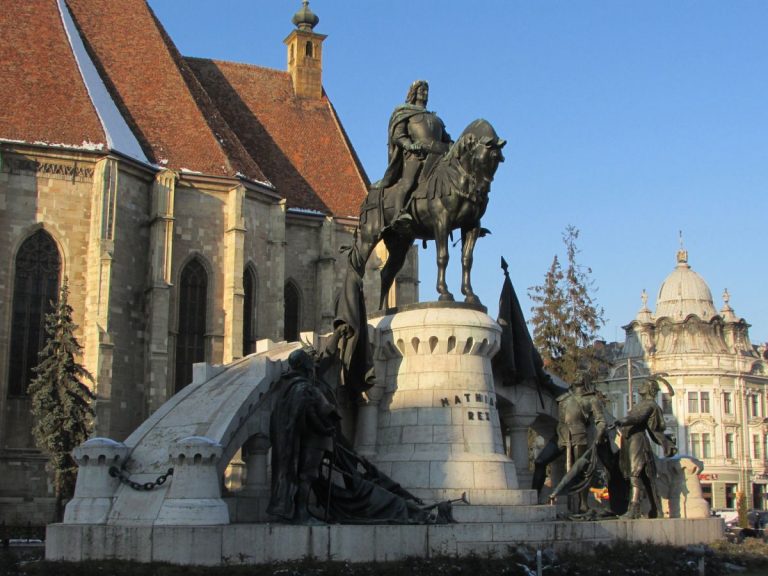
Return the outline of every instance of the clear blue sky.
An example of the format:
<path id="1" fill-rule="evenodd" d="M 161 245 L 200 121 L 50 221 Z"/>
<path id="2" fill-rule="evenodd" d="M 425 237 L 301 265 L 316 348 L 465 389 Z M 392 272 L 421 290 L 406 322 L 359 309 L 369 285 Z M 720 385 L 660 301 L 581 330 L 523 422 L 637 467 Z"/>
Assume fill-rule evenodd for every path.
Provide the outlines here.
<path id="1" fill-rule="evenodd" d="M 473 286 L 495 317 L 502 279 L 498 257 L 505 256 L 526 314 L 530 316 L 526 288 L 541 282 L 554 254 L 562 252 L 561 233 L 569 223 L 581 229 L 580 261 L 592 268 L 598 299 L 609 321 L 601 333 L 606 340 L 624 340 L 621 326 L 632 320 L 640 306 L 640 290 L 647 289 L 652 309 L 661 283 L 674 267 L 680 229 L 693 267 L 710 285 L 717 310 L 721 308 L 723 288 L 728 288 L 734 312 L 750 321 L 753 344 L 768 340 L 767 272 L 763 246 L 768 199 L 768 2 L 761 0 L 703 1 L 669 0 L 616 1 L 482 0 L 312 0 L 310 6 L 321 19 L 315 31 L 326 35 L 323 83 L 372 181 L 381 178 L 386 164 L 386 126 L 393 107 L 403 101 L 409 84 L 418 77 L 430 81 L 430 108 L 438 112 L 454 137 L 474 118 L 486 117 L 508 141 L 483 224 L 493 232 L 477 244 Z M 301 4 L 299 0 L 148 0 L 183 55 L 240 61 L 284 70 L 286 57 L 282 41 L 292 29 L 291 17 Z M 421 251 L 421 300 L 435 299 L 434 250 Z M 458 248 L 453 249 L 449 286 L 459 296 Z"/>

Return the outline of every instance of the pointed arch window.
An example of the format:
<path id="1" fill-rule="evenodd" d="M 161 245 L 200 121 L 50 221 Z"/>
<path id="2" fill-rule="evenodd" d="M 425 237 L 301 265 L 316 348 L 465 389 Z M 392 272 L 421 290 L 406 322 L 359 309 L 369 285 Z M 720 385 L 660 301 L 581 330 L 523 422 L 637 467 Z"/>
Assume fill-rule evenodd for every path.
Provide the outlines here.
<path id="1" fill-rule="evenodd" d="M 32 370 L 38 363 L 38 352 L 43 348 L 46 339 L 45 326 L 45 316 L 53 311 L 58 295 L 61 261 L 55 242 L 45 230 L 39 230 L 23 242 L 16 256 L 14 271 L 14 285 L 8 385 L 8 396 L 21 396 L 26 394 L 27 387 L 34 375 Z"/>
<path id="2" fill-rule="evenodd" d="M 284 339 L 289 342 L 298 341 L 300 328 L 299 324 L 300 320 L 300 294 L 298 288 L 294 283 L 289 281 L 285 286 L 284 291 Z"/>
<path id="3" fill-rule="evenodd" d="M 186 265 L 182 271 L 179 287 L 179 302 L 178 331 L 176 345 L 176 358 L 175 387 L 176 393 L 192 381 L 192 364 L 205 361 L 205 344 L 208 280 L 206 271 L 199 259 L 195 258 Z"/>
<path id="4" fill-rule="evenodd" d="M 244 271 L 243 284 L 244 291 L 243 308 L 243 357 L 254 352 L 255 352 L 257 320 L 256 313 L 256 279 L 254 271 L 249 265 Z"/>

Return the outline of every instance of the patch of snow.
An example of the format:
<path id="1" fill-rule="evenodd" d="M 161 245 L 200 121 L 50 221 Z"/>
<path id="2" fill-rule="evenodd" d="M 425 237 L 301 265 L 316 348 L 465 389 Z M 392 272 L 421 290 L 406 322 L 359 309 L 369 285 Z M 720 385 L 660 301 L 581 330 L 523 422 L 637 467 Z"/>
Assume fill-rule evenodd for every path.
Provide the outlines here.
<path id="1" fill-rule="evenodd" d="M 0 142 L 11 143 L 26 144 L 27 142 L 23 140 L 19 140 L 3 138 L 0 138 Z"/>
<path id="2" fill-rule="evenodd" d="M 64 143 L 54 143 L 46 141 L 38 140 L 33 142 L 34 145 L 39 145 L 51 147 L 64 148 L 83 150 L 90 150 L 92 151 L 104 149 L 104 143 L 95 143 L 88 141 L 84 141 L 79 145 Z"/>
<path id="3" fill-rule="evenodd" d="M 144 163 L 149 163 L 136 137 L 131 130 L 112 99 L 105 85 L 88 54 L 64 0 L 58 0 L 58 5 L 63 24 L 75 59 L 89 95 L 105 132 L 109 148 L 118 151 Z M 90 149 L 103 149 L 101 148 L 86 148 Z"/>
<path id="4" fill-rule="evenodd" d="M 300 214 L 315 215 L 325 216 L 324 212 L 313 209 L 303 208 L 288 208 L 288 212 Z"/>
<path id="5" fill-rule="evenodd" d="M 198 171 L 191 170 L 191 169 L 181 167 L 180 172 L 190 174 L 202 174 L 202 172 Z"/>
<path id="6" fill-rule="evenodd" d="M 168 164 L 168 159 L 160 159 L 159 162 L 160 165 L 165 166 Z"/>
<path id="7" fill-rule="evenodd" d="M 84 141 L 83 142 L 81 146 L 83 149 L 90 150 L 103 150 L 104 147 L 102 143 L 96 143 Z"/>
<path id="8" fill-rule="evenodd" d="M 259 184 L 272 189 L 275 190 L 274 186 L 271 182 L 267 181 L 263 181 L 251 178 L 239 171 L 234 175 L 238 178 L 242 179 Z"/>

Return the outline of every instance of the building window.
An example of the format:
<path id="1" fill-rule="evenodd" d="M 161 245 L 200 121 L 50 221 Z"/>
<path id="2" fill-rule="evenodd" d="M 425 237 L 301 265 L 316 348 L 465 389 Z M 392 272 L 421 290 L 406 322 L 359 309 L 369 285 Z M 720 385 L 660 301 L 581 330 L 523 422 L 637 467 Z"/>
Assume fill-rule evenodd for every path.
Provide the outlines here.
<path id="1" fill-rule="evenodd" d="M 255 352 L 256 334 L 256 291 L 255 293 L 256 281 L 255 274 L 251 268 L 247 267 L 244 272 L 243 283 L 244 292 L 243 305 L 243 357 Z"/>
<path id="2" fill-rule="evenodd" d="M 723 412 L 726 414 L 732 414 L 732 396 L 730 392 L 723 392 Z"/>
<path id="3" fill-rule="evenodd" d="M 688 392 L 688 413 L 699 413 L 699 396 L 698 392 Z"/>
<path id="4" fill-rule="evenodd" d="M 711 509 L 712 503 L 712 483 L 701 483 L 702 495 L 704 499 L 708 502 Z"/>
<path id="5" fill-rule="evenodd" d="M 709 392 L 700 392 L 701 409 L 701 413 L 710 413 L 710 396 Z"/>
<path id="6" fill-rule="evenodd" d="M 711 435 L 708 433 L 702 433 L 702 458 L 712 458 L 711 449 Z"/>
<path id="7" fill-rule="evenodd" d="M 689 448 L 691 455 L 697 458 L 701 458 L 700 451 L 700 434 L 696 433 L 691 433 L 689 436 L 689 441 L 690 445 Z"/>
<path id="8" fill-rule="evenodd" d="M 768 435 L 763 436 L 763 454 L 766 455 L 766 459 L 768 459 Z"/>
<path id="9" fill-rule="evenodd" d="M 759 395 L 755 393 L 751 393 L 753 394 L 749 394 L 749 417 L 759 417 L 760 413 L 759 406 Z"/>
<path id="10" fill-rule="evenodd" d="M 205 362 L 205 342 L 207 303 L 207 272 L 199 260 L 195 258 L 188 263 L 183 269 L 179 286 L 179 305 L 178 328 L 176 347 L 176 363 L 175 388 L 177 392 L 192 381 L 192 375 L 193 363 Z"/>
<path id="11" fill-rule="evenodd" d="M 57 247 L 50 235 L 43 230 L 39 230 L 22 242 L 15 260 L 8 384 L 8 396 L 24 396 L 29 383 L 34 376 L 33 369 L 38 363 L 38 354 L 45 344 L 46 339 L 45 326 L 45 315 L 52 312 L 54 304 L 58 299 L 58 292 L 61 263 Z"/>
<path id="12" fill-rule="evenodd" d="M 284 293 L 284 339 L 289 342 L 298 341 L 300 328 L 299 324 L 300 314 L 300 295 L 297 287 L 292 281 L 285 284 Z"/>
<path id="13" fill-rule="evenodd" d="M 734 433 L 725 433 L 725 457 L 728 459 L 735 459 L 735 454 Z"/>
<path id="14" fill-rule="evenodd" d="M 761 435 L 753 435 L 753 458 L 757 460 L 762 459 L 762 454 L 761 450 L 763 441 Z"/>
<path id="15" fill-rule="evenodd" d="M 305 47 L 305 53 L 307 57 L 313 57 L 313 45 L 311 41 L 307 41 Z"/>
<path id="16" fill-rule="evenodd" d="M 725 508 L 730 509 L 736 509 L 736 502 L 737 484 L 733 483 L 725 483 Z"/>
<path id="17" fill-rule="evenodd" d="M 662 408 L 663 414 L 669 415 L 673 414 L 673 409 L 672 400 L 670 394 L 663 393 L 661 398 L 662 402 Z"/>
<path id="18" fill-rule="evenodd" d="M 768 509 L 768 502 L 766 498 L 767 494 L 767 488 L 766 484 L 753 484 L 753 501 L 752 508 L 759 510 L 764 510 Z"/>

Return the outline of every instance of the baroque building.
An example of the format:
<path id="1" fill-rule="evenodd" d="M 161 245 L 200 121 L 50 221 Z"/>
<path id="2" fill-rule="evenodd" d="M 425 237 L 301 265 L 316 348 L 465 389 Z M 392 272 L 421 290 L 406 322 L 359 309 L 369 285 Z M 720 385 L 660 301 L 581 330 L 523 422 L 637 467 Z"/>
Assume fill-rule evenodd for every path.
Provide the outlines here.
<path id="1" fill-rule="evenodd" d="M 631 401 L 630 386 L 647 375 L 661 373 L 673 390 L 663 390 L 660 399 L 668 429 L 675 438 L 680 452 L 702 460 L 704 467 L 700 479 L 704 495 L 713 509 L 735 509 L 739 493 L 743 493 L 750 508 L 768 509 L 768 420 L 766 412 L 766 393 L 768 389 L 768 374 L 764 348 L 751 345 L 746 320 L 737 316 L 730 304 L 730 296 L 726 290 L 723 295 L 723 307 L 717 312 L 708 284 L 689 266 L 687 250 L 677 252 L 677 265 L 660 286 L 654 313 L 647 305 L 647 296 L 643 290 L 643 304 L 635 319 L 625 326 L 626 338 L 623 350 L 602 387 L 616 416 L 624 415 Z"/>
<path id="2" fill-rule="evenodd" d="M 286 39 L 287 70 L 282 71 L 246 64 L 182 57 L 145 0 L 7 0 L 0 11 L 0 269 L 0 515 L 6 523 L 49 521 L 53 502 L 43 455 L 33 447 L 27 388 L 44 339 L 43 320 L 66 276 L 86 367 L 94 375 L 96 434 L 120 440 L 190 381 L 193 362 L 227 363 L 257 350 L 264 340 L 298 340 L 302 331 L 329 332 L 346 264 L 339 247 L 349 244 L 369 181 L 322 85 L 324 35 L 314 32 L 318 19 L 304 2 Z M 390 297 L 391 304 L 417 301 L 417 262 L 413 251 Z"/>

